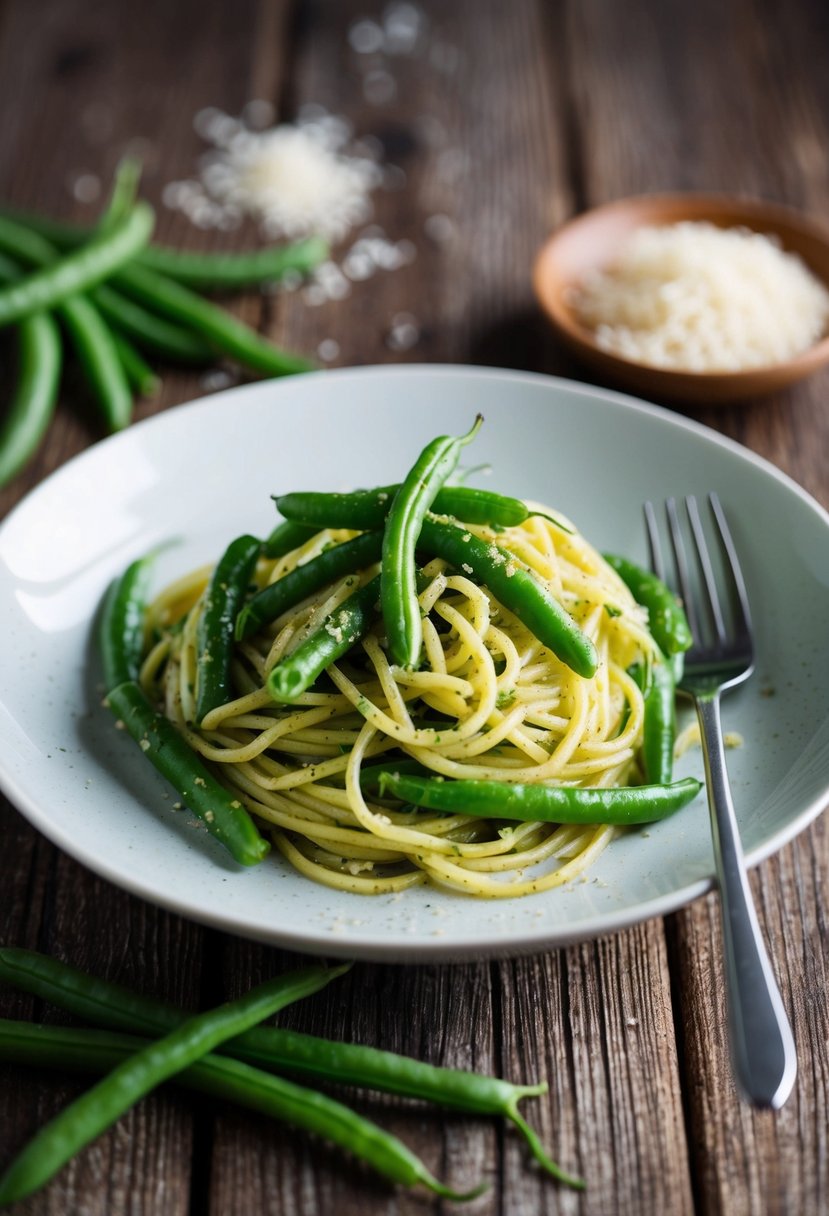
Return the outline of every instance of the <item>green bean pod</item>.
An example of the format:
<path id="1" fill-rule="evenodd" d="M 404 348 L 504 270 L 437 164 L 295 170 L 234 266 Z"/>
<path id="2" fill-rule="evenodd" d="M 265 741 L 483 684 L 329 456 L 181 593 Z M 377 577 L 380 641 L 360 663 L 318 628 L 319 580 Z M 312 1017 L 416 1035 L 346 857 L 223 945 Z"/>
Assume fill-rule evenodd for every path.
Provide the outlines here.
<path id="1" fill-rule="evenodd" d="M 666 784 L 671 782 L 673 773 L 673 756 L 676 733 L 675 718 L 675 685 L 670 665 L 662 660 L 650 664 L 650 680 L 644 696 L 644 714 L 643 739 L 641 753 L 643 771 L 646 782 L 654 784 Z"/>
<path id="2" fill-rule="evenodd" d="M 382 548 L 382 533 L 368 532 L 331 548 L 286 574 L 254 595 L 242 608 L 236 620 L 235 635 L 237 640 L 245 639 L 308 597 L 344 576 L 355 573 L 379 561 Z"/>
<path id="3" fill-rule="evenodd" d="M 0 326 L 7 325 L 33 313 L 51 309 L 70 297 L 86 290 L 110 276 L 120 266 L 131 259 L 148 240 L 154 223 L 154 213 L 147 204 L 137 203 L 127 216 L 107 231 L 92 238 L 88 244 L 0 290 Z"/>
<path id="4" fill-rule="evenodd" d="M 106 692 L 126 682 L 138 680 L 144 649 L 147 599 L 153 555 L 146 555 L 132 562 L 123 573 L 110 584 L 102 605 L 97 633 L 99 650 L 103 668 L 104 687 Z"/>
<path id="5" fill-rule="evenodd" d="M 648 610 L 650 631 L 663 654 L 668 657 L 689 649 L 693 643 L 693 637 L 682 607 L 673 592 L 655 575 L 623 557 L 605 553 L 604 559 L 626 584 L 637 602 Z"/>
<path id="6" fill-rule="evenodd" d="M 546 1093 L 546 1082 L 535 1085 L 514 1085 L 499 1078 L 426 1064 L 402 1055 L 358 1044 L 335 1042 L 276 1026 L 256 1027 L 221 1046 L 220 1051 L 268 1069 L 285 1069 L 303 1076 L 393 1093 L 476 1114 L 505 1116 L 524 1134 L 536 1160 L 552 1175 L 572 1186 L 581 1187 L 581 1181 L 564 1173 L 546 1154 L 536 1133 L 526 1123 L 516 1108 L 521 1099 Z M 185 1014 L 171 1005 L 88 974 L 54 958 L 18 947 L 0 948 L 0 980 L 51 1003 L 97 1025 L 144 1034 L 168 1032 L 180 1023 Z"/>
<path id="7" fill-rule="evenodd" d="M 390 485 L 348 493 L 294 492 L 274 498 L 277 508 L 286 519 L 313 526 L 320 530 L 324 528 L 341 528 L 357 530 L 374 530 L 382 528 L 400 485 Z M 469 524 L 485 524 L 503 527 L 519 526 L 532 514 L 521 500 L 483 490 L 462 486 L 443 486 L 435 495 L 431 509 L 434 514 L 449 516 Z"/>
<path id="8" fill-rule="evenodd" d="M 153 709 L 140 687 L 134 681 L 128 680 L 108 690 L 106 699 L 109 707 L 160 774 L 175 788 L 182 800 L 204 823 L 210 834 L 223 844 L 237 862 L 243 865 L 254 865 L 266 857 L 270 847 L 241 803 L 216 780 L 168 719 Z"/>
<path id="9" fill-rule="evenodd" d="M 197 633 L 196 723 L 200 725 L 209 712 L 233 699 L 231 675 L 235 622 L 253 576 L 261 549 L 260 541 L 252 536 L 244 535 L 232 541 L 215 567 L 205 593 Z"/>
<path id="10" fill-rule="evenodd" d="M 701 788 L 701 783 L 692 777 L 667 785 L 603 788 L 562 787 L 539 784 L 424 778 L 388 771 L 379 776 L 380 795 L 388 794 L 421 807 L 474 817 L 490 817 L 522 821 L 591 824 L 633 825 L 651 823 L 667 817 L 691 802 Z"/>
<path id="11" fill-rule="evenodd" d="M 319 529 L 295 523 L 291 521 L 280 521 L 262 544 L 262 553 L 265 558 L 277 559 L 298 548 L 316 535 Z"/>
<path id="12" fill-rule="evenodd" d="M 151 397 L 157 393 L 161 385 L 161 380 L 147 363 L 141 354 L 123 334 L 113 330 L 112 337 L 118 357 L 121 363 L 128 382 L 135 391 L 142 396 Z"/>
<path id="13" fill-rule="evenodd" d="M 346 599 L 326 619 L 321 626 L 272 669 L 267 678 L 266 687 L 275 701 L 292 702 L 310 688 L 326 668 L 347 653 L 355 643 L 368 632 L 376 618 L 380 593 L 380 576 L 378 575 Z"/>
<path id="14" fill-rule="evenodd" d="M 149 244 L 137 254 L 136 261 L 141 265 L 197 291 L 206 291 L 248 287 L 278 281 L 290 270 L 306 274 L 330 255 L 327 243 L 319 236 L 310 236 L 294 243 L 241 252 L 227 253 L 182 251 L 156 244 Z M 0 214 L 19 223 L 27 225 L 61 249 L 75 248 L 89 241 L 94 228 L 56 221 L 45 217 L 21 213 L 4 209 Z"/>
<path id="15" fill-rule="evenodd" d="M 154 314 L 115 290 L 108 284 L 101 284 L 91 292 L 91 298 L 101 313 L 116 330 L 124 334 L 146 351 L 172 361 L 189 365 L 205 365 L 215 360 L 214 348 L 203 339 L 184 327 Z"/>
<path id="16" fill-rule="evenodd" d="M 432 556 L 442 557 L 459 571 L 467 572 L 475 582 L 488 588 L 499 602 L 512 613 L 547 647 L 564 663 L 579 675 L 588 678 L 594 676 L 598 663 L 598 656 L 592 641 L 580 630 L 572 618 L 541 583 L 515 556 L 491 542 L 483 541 L 459 527 L 427 517 L 423 522 L 417 547 Z"/>
<path id="17" fill-rule="evenodd" d="M 129 1055 L 104 1078 L 41 1128 L 0 1179 L 0 1206 L 18 1202 L 43 1187 L 66 1162 L 159 1084 L 187 1069 L 227 1039 L 234 1037 L 298 998 L 315 993 L 341 971 L 313 968 L 280 976 L 219 1007 L 190 1017 L 160 1040 L 148 1043 Z"/>
<path id="18" fill-rule="evenodd" d="M 441 436 L 431 441 L 423 450 L 393 498 L 385 523 L 381 575 L 381 603 L 390 654 L 393 662 L 404 668 L 414 668 L 419 664 L 422 644 L 422 627 L 416 582 L 415 550 L 423 521 L 438 491 L 457 466 L 462 448 L 475 437 L 483 419 L 479 414 L 469 432 L 460 437 Z"/>
<path id="19" fill-rule="evenodd" d="M 134 263 L 122 267 L 114 277 L 114 284 L 146 307 L 190 328 L 218 350 L 224 352 L 243 365 L 267 376 L 281 376 L 313 370 L 313 364 L 307 359 L 282 350 L 232 315 L 168 278 Z"/>
<path id="20" fill-rule="evenodd" d="M 189 1089 L 250 1109 L 290 1125 L 316 1134 L 369 1164 L 375 1171 L 392 1182 L 407 1186 L 421 1184 L 440 1196 L 456 1200 L 472 1199 L 480 1189 L 462 1195 L 436 1180 L 417 1157 L 397 1138 L 332 1098 L 234 1060 L 210 1054 L 190 1065 L 175 1077 L 175 1082 Z M 0 1020 L 0 1060 L 96 1074 L 115 1069 L 147 1046 L 147 1040 L 133 1035 Z"/>

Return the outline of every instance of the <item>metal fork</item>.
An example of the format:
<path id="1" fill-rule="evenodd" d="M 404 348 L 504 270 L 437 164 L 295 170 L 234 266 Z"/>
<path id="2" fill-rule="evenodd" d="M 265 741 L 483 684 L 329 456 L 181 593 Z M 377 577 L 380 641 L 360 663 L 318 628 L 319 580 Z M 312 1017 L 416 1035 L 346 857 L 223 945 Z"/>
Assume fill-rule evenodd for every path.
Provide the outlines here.
<path id="1" fill-rule="evenodd" d="M 754 669 L 754 651 L 747 593 L 734 545 L 721 505 L 715 493 L 708 496 L 723 571 L 718 579 L 706 540 L 699 508 L 693 495 L 685 500 L 691 543 L 686 549 L 676 501 L 670 498 L 665 505 L 677 587 L 693 634 L 694 645 L 685 655 L 684 673 L 677 687 L 693 699 L 700 725 L 717 876 L 722 906 L 723 941 L 732 1063 L 738 1084 L 745 1097 L 756 1106 L 780 1109 L 792 1090 L 797 1068 L 793 1035 L 763 942 L 751 893 L 728 780 L 720 712 L 720 694 L 746 680 Z M 644 507 L 652 569 L 663 582 L 675 582 L 666 575 L 654 506 L 647 502 Z"/>

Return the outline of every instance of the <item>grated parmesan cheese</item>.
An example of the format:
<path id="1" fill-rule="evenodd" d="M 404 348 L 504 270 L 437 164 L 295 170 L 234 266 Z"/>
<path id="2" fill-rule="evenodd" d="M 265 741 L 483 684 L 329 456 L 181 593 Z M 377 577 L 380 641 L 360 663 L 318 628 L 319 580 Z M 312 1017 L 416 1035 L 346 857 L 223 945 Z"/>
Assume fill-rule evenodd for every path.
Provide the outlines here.
<path id="1" fill-rule="evenodd" d="M 609 269 L 591 272 L 571 294 L 571 302 L 581 322 L 593 330 L 600 347 L 631 360 L 659 367 L 695 371 L 737 371 L 782 362 L 806 350 L 825 333 L 829 322 L 829 293 L 795 255 L 784 252 L 774 238 L 741 228 L 721 229 L 703 222 L 686 222 L 660 227 L 644 227 L 632 234 Z"/>
<path id="2" fill-rule="evenodd" d="M 198 179 L 172 182 L 166 187 L 162 199 L 167 206 L 184 212 L 200 227 L 235 228 L 246 215 L 258 221 L 266 236 L 292 239 L 314 233 L 338 242 L 356 225 L 365 222 L 372 215 L 371 192 L 383 181 L 383 170 L 371 156 L 350 154 L 352 131 L 347 121 L 310 106 L 296 124 L 281 124 L 261 131 L 210 106 L 196 116 L 196 129 L 213 147 L 203 158 Z"/>

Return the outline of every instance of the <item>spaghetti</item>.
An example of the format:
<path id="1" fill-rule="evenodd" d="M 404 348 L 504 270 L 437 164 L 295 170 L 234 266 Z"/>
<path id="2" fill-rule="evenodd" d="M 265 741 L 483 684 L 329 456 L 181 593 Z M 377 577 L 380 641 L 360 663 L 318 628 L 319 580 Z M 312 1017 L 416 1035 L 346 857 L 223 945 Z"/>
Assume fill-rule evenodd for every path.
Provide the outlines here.
<path id="1" fill-rule="evenodd" d="M 633 670 L 660 659 L 643 609 L 621 579 L 569 522 L 545 508 L 519 525 L 501 530 L 470 524 L 466 534 L 498 547 L 549 590 L 596 649 L 599 666 L 589 679 L 575 673 L 465 570 L 436 557 L 418 570 L 418 596 L 423 632 L 423 662 L 412 671 L 390 663 L 381 619 L 312 686 L 289 704 L 275 702 L 266 686 L 267 676 L 379 572 L 379 562 L 333 582 L 234 645 L 230 674 L 233 696 L 197 721 L 199 633 L 211 571 L 201 569 L 164 590 L 148 610 L 148 635 L 156 639 L 143 658 L 141 688 L 163 711 L 206 765 L 268 832 L 284 858 L 305 876 L 334 888 L 365 894 L 396 892 L 426 882 L 482 898 L 518 896 L 559 886 L 586 870 L 618 830 L 606 825 L 517 822 L 422 810 L 379 795 L 371 767 L 418 764 L 419 770 L 440 778 L 606 788 L 640 783 L 645 698 Z M 268 587 L 356 533 L 323 529 L 280 558 L 258 560 L 255 587 Z"/>

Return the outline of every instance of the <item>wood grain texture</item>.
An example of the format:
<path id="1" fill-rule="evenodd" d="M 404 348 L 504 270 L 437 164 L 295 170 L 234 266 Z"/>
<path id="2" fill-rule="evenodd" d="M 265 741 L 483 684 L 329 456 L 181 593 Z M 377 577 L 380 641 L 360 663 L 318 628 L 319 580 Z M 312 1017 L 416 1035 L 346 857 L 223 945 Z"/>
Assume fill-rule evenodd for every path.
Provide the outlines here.
<path id="1" fill-rule="evenodd" d="M 420 0 L 421 36 L 414 55 L 360 55 L 348 40 L 355 21 L 385 14 L 381 0 L 148 0 L 140 5 L 92 0 L 3 0 L 0 4 L 0 199 L 67 218 L 91 218 L 97 208 L 72 196 L 81 172 L 107 181 L 121 153 L 136 146 L 145 158 L 144 193 L 157 205 L 161 238 L 197 248 L 244 246 L 254 234 L 201 232 L 161 204 L 164 183 L 193 174 L 201 147 L 192 118 L 206 104 L 237 113 L 250 98 L 268 99 L 286 121 L 310 101 L 350 120 L 357 137 L 373 137 L 392 171 L 375 196 L 374 221 L 390 240 L 412 242 L 410 263 L 353 286 L 349 299 L 312 306 L 301 292 L 264 298 L 252 292 L 228 306 L 287 346 L 314 353 L 324 338 L 339 343 L 335 364 L 424 361 L 470 362 L 584 376 L 551 339 L 532 300 L 528 268 L 547 230 L 578 209 L 621 195 L 655 189 L 740 189 L 829 215 L 829 29 L 820 0 L 669 3 L 547 0 Z M 712 896 L 679 913 L 608 938 L 533 958 L 451 967 L 358 966 L 336 986 L 284 1012 L 288 1026 L 523 1080 L 547 1076 L 551 1091 L 524 1108 L 554 1158 L 590 1181 L 584 1194 L 557 1187 L 534 1166 L 520 1137 L 497 1120 L 441 1115 L 417 1103 L 347 1092 L 355 1107 L 404 1139 L 438 1175 L 461 1187 L 486 1177 L 492 1188 L 469 1208 L 470 1216 L 726 1214 L 819 1216 L 829 1208 L 829 1030 L 826 1001 L 829 833 L 820 821 L 752 876 L 761 918 L 795 1025 L 801 1064 L 796 1094 L 780 1115 L 752 1114 L 739 1104 L 731 1084 L 724 1030 L 717 902 Z M 440 1201 L 391 1189 L 336 1151 L 305 1135 L 171 1091 L 152 1096 L 77 1159 L 44 1193 L 13 1210 L 15 1216 L 72 1213 L 142 1216 L 299 1216 L 371 1213 L 405 1216 L 451 1210 Z M 217 1003 L 298 960 L 284 953 L 200 928 L 120 892 L 58 852 L 0 799 L 0 942 L 38 947 L 98 973 L 191 1007 Z M 781 396 L 745 407 L 685 412 L 759 452 L 828 505 L 826 374 Z M 78 1080 L 4 1066 L 0 1079 L 0 1140 L 5 1161 L 39 1124 L 80 1090 Z M 100 436 L 78 381 L 68 385 L 48 441 L 28 471 L 0 494 L 0 517 L 39 479 Z M 203 374 L 164 369 L 164 390 L 136 411 L 143 418 L 203 392 Z M 3 1015 L 60 1020 L 62 1013 L 3 991 Z M 420 335 L 411 349 L 392 350 L 389 331 L 402 313 L 410 315 Z"/>

